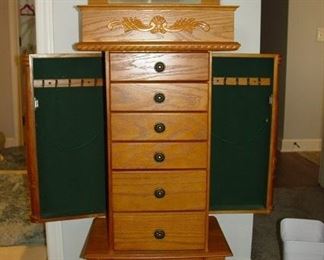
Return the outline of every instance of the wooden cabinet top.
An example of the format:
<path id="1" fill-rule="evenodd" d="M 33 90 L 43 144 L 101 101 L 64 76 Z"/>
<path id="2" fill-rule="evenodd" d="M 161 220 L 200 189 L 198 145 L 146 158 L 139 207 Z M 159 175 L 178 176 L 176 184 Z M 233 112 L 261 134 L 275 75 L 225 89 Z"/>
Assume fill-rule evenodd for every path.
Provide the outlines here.
<path id="1" fill-rule="evenodd" d="M 94 0 L 96 1 L 90 1 L 88 5 L 78 7 L 80 12 L 80 41 L 75 47 L 79 50 L 122 51 L 224 51 L 237 50 L 241 45 L 234 41 L 234 13 L 238 6 L 223 6 L 211 1 L 204 1 L 200 4 L 168 4 L 164 3 L 148 4 L 108 4 L 108 1 Z"/>
<path id="2" fill-rule="evenodd" d="M 186 3 L 191 3 L 201 5 L 219 5 L 219 0 L 170 0 L 145 0 L 97 0 L 88 0 L 88 5 L 99 5 L 124 4 L 134 4 L 144 3 L 152 5 L 157 4 L 170 4 L 181 5 L 181 6 Z"/>

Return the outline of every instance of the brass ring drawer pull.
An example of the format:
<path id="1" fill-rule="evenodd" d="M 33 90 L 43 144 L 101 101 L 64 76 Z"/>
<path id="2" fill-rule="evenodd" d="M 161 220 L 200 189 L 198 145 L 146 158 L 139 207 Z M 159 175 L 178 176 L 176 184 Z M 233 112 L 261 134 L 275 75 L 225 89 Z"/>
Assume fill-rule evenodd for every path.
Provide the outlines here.
<path id="1" fill-rule="evenodd" d="M 163 239 L 165 236 L 165 231 L 160 229 L 158 229 L 154 231 L 154 237 L 157 239 Z"/>
<path id="2" fill-rule="evenodd" d="M 163 153 L 159 152 L 158 152 L 154 154 L 154 159 L 156 162 L 160 162 L 159 163 L 164 161 L 165 159 L 165 155 Z"/>
<path id="3" fill-rule="evenodd" d="M 159 199 L 165 197 L 166 193 L 164 189 L 162 188 L 158 188 L 160 189 L 156 189 L 154 192 L 155 197 Z"/>
<path id="4" fill-rule="evenodd" d="M 166 128 L 164 124 L 162 123 L 156 123 L 154 127 L 155 132 L 159 133 L 163 133 L 164 132 Z"/>
<path id="5" fill-rule="evenodd" d="M 154 101 L 157 103 L 163 103 L 165 100 L 165 95 L 162 93 L 158 93 L 154 95 Z"/>
<path id="6" fill-rule="evenodd" d="M 164 71 L 166 67 L 164 63 L 162 62 L 157 62 L 154 67 L 154 68 L 156 72 L 160 73 Z"/>

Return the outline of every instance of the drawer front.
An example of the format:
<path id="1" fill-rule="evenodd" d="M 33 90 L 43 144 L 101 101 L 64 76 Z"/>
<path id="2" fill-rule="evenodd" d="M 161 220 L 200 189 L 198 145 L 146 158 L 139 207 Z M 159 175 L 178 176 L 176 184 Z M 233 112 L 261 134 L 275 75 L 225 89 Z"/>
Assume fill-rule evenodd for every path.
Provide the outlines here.
<path id="1" fill-rule="evenodd" d="M 234 35 L 234 13 L 235 7 L 231 7 L 217 6 L 213 8 L 203 9 L 199 6 L 195 7 L 179 8 L 171 8 L 166 6 L 146 7 L 139 7 L 135 8 L 127 7 L 111 8 L 102 6 L 99 8 L 81 8 L 81 41 L 86 42 L 138 42 L 142 44 L 146 42 L 200 42 L 224 42 L 233 41 Z"/>
<path id="2" fill-rule="evenodd" d="M 180 169 L 191 168 L 196 169 L 198 168 L 203 169 L 207 167 L 207 142 L 193 142 L 187 143 L 176 142 L 172 143 L 112 143 L 112 169 Z"/>
<path id="3" fill-rule="evenodd" d="M 188 80 L 193 81 L 207 81 L 209 78 L 209 53 L 110 53 L 110 61 L 111 81 L 148 81 L 153 80 L 184 81 Z"/>
<path id="4" fill-rule="evenodd" d="M 208 107 L 208 84 L 204 83 L 153 83 L 149 84 L 141 83 L 113 83 L 110 87 L 111 100 L 110 109 L 113 111 L 188 111 L 207 111 Z M 164 98 L 162 102 L 160 97 Z"/>
<path id="5" fill-rule="evenodd" d="M 111 125 L 112 141 L 125 141 L 134 140 L 134 141 L 157 140 L 207 140 L 208 118 L 207 113 L 133 113 L 111 113 Z"/>
<path id="6" fill-rule="evenodd" d="M 172 210 L 204 210 L 206 206 L 206 171 L 203 170 L 197 171 L 153 171 L 141 172 L 137 171 L 125 172 L 113 172 L 112 176 L 113 186 L 112 184 L 113 211 L 149 211 Z"/>
<path id="7" fill-rule="evenodd" d="M 122 213 L 114 213 L 113 217 L 114 235 L 114 249 L 119 250 L 175 250 L 198 249 L 203 249 L 205 241 L 205 227 L 206 213 L 202 212 L 190 212 L 186 213 L 138 213 L 134 214 Z"/>

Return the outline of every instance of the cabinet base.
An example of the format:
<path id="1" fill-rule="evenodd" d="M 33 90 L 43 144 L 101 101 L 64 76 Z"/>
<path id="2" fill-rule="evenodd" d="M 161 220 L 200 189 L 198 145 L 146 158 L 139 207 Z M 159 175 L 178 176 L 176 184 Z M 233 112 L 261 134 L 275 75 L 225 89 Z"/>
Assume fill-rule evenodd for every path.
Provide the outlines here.
<path id="1" fill-rule="evenodd" d="M 162 259 L 173 260 L 177 259 L 188 260 L 223 260 L 227 257 L 232 255 L 231 251 L 215 217 L 209 217 L 209 230 L 208 251 L 200 250 L 191 250 L 169 251 L 113 251 L 109 249 L 108 240 L 107 227 L 105 218 L 98 218 L 94 219 L 82 252 L 81 257 L 88 260 L 118 259 L 132 259 L 137 260 Z"/>

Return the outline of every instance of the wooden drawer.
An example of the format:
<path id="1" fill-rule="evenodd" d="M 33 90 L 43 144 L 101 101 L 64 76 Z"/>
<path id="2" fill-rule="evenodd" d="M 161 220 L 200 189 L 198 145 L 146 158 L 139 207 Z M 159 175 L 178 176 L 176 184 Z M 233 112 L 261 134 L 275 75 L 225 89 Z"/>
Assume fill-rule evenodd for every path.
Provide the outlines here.
<path id="1" fill-rule="evenodd" d="M 142 83 L 116 83 L 110 85 L 110 93 L 111 97 L 110 104 L 110 109 L 113 111 L 189 111 L 207 111 L 208 107 L 208 84 L 204 83 L 148 83 L 150 84 Z M 164 101 L 159 103 L 155 101 L 156 97 L 161 94 L 165 97 Z"/>
<path id="2" fill-rule="evenodd" d="M 81 32 L 80 34 L 82 42 L 104 42 L 108 43 L 119 42 L 133 42 L 143 44 L 147 42 L 163 43 L 174 42 L 226 42 L 233 41 L 234 35 L 234 12 L 237 7 L 229 6 L 211 5 L 204 7 L 204 5 L 182 5 L 181 7 L 174 5 L 169 5 L 165 4 L 159 5 L 139 5 L 134 7 L 130 5 L 120 6 L 80 6 L 81 14 L 80 20 L 81 26 Z"/>
<path id="3" fill-rule="evenodd" d="M 111 81 L 153 81 L 157 80 L 178 81 L 205 81 L 209 80 L 209 53 L 110 53 L 110 76 Z M 161 72 L 158 72 L 160 67 Z"/>
<path id="4" fill-rule="evenodd" d="M 206 171 L 202 170 L 190 171 L 147 171 L 113 172 L 112 177 L 113 211 L 148 211 L 171 210 L 204 210 L 206 207 Z"/>
<path id="5" fill-rule="evenodd" d="M 208 113 L 111 113 L 111 132 L 113 141 L 127 141 L 132 140 L 136 141 L 151 140 L 207 140 L 208 118 Z"/>
<path id="6" fill-rule="evenodd" d="M 112 143 L 112 169 L 182 169 L 191 168 L 195 169 L 199 168 L 202 169 L 207 167 L 207 142 L 191 142 L 187 143 L 181 142 L 173 142 L 171 143 Z"/>
<path id="7" fill-rule="evenodd" d="M 114 213 L 113 217 L 114 237 L 114 249 L 119 250 L 173 250 L 196 249 L 203 249 L 205 242 L 205 228 L 206 212 L 187 212 L 185 213 L 138 213 L 134 214 L 124 213 Z"/>

